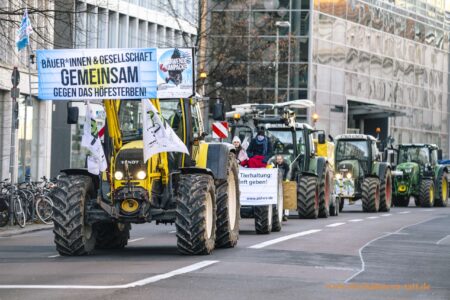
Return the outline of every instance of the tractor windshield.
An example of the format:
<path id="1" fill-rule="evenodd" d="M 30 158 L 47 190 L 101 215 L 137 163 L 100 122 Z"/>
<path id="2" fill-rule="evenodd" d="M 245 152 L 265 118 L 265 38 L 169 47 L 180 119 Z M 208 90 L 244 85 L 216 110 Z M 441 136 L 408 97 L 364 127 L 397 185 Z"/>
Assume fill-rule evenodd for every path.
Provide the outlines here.
<path id="1" fill-rule="evenodd" d="M 430 161 L 429 150 L 427 147 L 401 147 L 399 151 L 399 156 L 398 163 L 413 162 L 419 163 L 420 165 L 424 165 L 429 163 Z"/>
<path id="2" fill-rule="evenodd" d="M 349 160 L 369 160 L 369 155 L 368 142 L 365 140 L 339 140 L 337 143 L 336 158 L 335 156 L 336 161 Z"/>
<path id="3" fill-rule="evenodd" d="M 267 131 L 267 135 L 271 142 L 274 155 L 283 155 L 285 161 L 289 164 L 294 160 L 294 138 L 293 133 L 290 129 L 274 128 L 269 128 Z"/>
<path id="4" fill-rule="evenodd" d="M 142 139 L 142 110 L 141 101 L 134 101 L 128 100 L 123 102 L 122 100 L 119 111 L 119 121 L 123 142 Z M 172 100 L 168 100 L 160 101 L 161 113 L 163 118 L 174 130 L 181 138 L 182 126 L 182 115 L 180 101 L 179 99 L 174 99 Z"/>

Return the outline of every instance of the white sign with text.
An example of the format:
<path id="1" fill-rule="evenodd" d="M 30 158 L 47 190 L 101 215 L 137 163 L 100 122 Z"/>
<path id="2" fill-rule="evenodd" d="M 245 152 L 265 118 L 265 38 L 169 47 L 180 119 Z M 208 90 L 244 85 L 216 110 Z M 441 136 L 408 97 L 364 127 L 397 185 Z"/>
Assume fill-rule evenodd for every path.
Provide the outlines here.
<path id="1" fill-rule="evenodd" d="M 241 205 L 258 206 L 274 204 L 277 204 L 278 178 L 278 169 L 256 168 L 241 168 L 239 169 L 240 191 L 240 201 Z"/>

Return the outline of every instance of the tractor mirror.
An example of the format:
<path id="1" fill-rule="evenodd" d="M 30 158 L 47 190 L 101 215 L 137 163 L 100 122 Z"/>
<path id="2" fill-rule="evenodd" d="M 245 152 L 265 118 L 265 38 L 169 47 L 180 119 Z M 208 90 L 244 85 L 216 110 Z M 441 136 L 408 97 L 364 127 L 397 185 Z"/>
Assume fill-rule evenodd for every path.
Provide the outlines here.
<path id="1" fill-rule="evenodd" d="M 79 111 L 78 107 L 67 107 L 67 124 L 77 124 L 78 122 L 79 115 Z"/>
<path id="2" fill-rule="evenodd" d="M 319 133 L 318 136 L 318 144 L 325 144 L 326 142 L 325 138 L 326 140 L 326 138 L 324 133 Z"/>
<path id="3" fill-rule="evenodd" d="M 443 154 L 442 149 L 438 149 L 438 154 L 437 152 L 438 156 L 438 159 L 439 161 L 442 160 Z"/>
<path id="4" fill-rule="evenodd" d="M 225 116 L 224 105 L 222 102 L 216 102 L 214 105 L 212 115 L 213 113 L 213 119 L 217 121 L 223 121 L 225 120 Z"/>

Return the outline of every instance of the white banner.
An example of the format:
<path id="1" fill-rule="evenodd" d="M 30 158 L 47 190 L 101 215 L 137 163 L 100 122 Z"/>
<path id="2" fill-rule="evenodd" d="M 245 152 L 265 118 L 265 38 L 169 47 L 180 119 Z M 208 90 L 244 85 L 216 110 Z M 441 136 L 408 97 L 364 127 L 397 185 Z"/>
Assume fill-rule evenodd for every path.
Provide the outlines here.
<path id="1" fill-rule="evenodd" d="M 152 48 L 132 48 L 130 49 L 73 49 L 37 50 L 38 84 L 38 98 L 44 100 L 61 100 L 112 99 L 177 98 L 187 98 L 194 95 L 193 48 L 168 48 L 164 49 Z"/>
<path id="2" fill-rule="evenodd" d="M 241 205 L 257 206 L 273 204 L 277 204 L 278 180 L 278 169 L 274 168 L 244 168 L 240 167 L 239 172 L 240 201 Z"/>
<path id="3" fill-rule="evenodd" d="M 168 124 L 162 122 L 158 112 L 151 102 L 147 98 L 142 101 L 142 111 L 144 112 L 143 123 L 144 163 L 152 156 L 158 153 L 167 152 L 179 152 L 189 154 L 187 147 Z"/>
<path id="4" fill-rule="evenodd" d="M 86 110 L 86 116 L 83 130 L 83 134 L 82 138 L 81 145 L 85 147 L 90 151 L 90 155 L 87 160 L 88 171 L 93 174 L 97 175 L 107 169 L 107 163 L 106 159 L 101 142 L 98 135 L 97 121 L 91 116 L 92 113 L 90 104 L 87 101 Z"/>

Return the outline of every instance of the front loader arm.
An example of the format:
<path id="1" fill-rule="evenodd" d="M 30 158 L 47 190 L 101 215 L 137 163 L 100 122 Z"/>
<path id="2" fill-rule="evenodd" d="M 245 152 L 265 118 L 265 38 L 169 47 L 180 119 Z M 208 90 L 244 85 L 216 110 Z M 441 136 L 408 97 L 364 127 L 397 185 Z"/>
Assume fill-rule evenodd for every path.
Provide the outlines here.
<path id="1" fill-rule="evenodd" d="M 106 115 L 108 122 L 107 121 L 108 127 L 108 131 L 110 136 L 113 141 L 114 150 L 115 154 L 122 146 L 122 139 L 118 117 L 118 115 L 120 104 L 120 100 L 104 100 L 104 104 Z"/>

